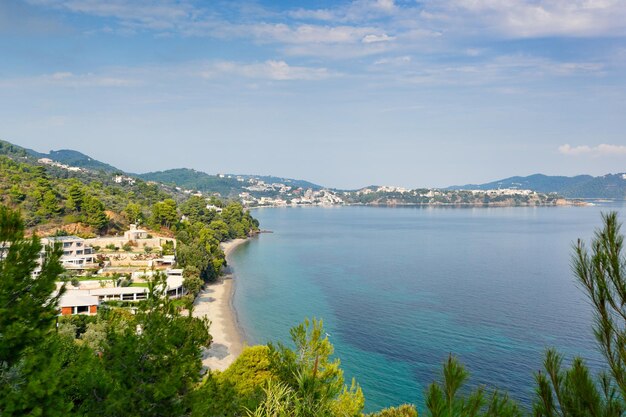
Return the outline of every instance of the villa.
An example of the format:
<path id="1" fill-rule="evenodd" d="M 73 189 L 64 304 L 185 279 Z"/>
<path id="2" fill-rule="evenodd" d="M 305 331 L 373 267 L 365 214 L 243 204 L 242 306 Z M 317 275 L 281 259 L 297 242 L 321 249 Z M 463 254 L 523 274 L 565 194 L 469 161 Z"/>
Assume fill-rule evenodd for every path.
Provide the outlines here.
<path id="1" fill-rule="evenodd" d="M 125 232 L 124 233 L 124 238 L 129 241 L 135 241 L 140 239 L 144 239 L 148 238 L 148 233 L 146 230 L 138 229 L 136 224 L 131 224 L 129 230 Z"/>
<path id="2" fill-rule="evenodd" d="M 57 243 L 61 246 L 63 253 L 60 259 L 62 266 L 68 270 L 81 270 L 93 268 L 97 268 L 98 266 L 97 258 L 91 246 L 85 243 L 85 239 L 75 236 L 61 236 L 59 237 L 55 237 L 41 238 L 42 245 L 47 246 L 51 246 Z"/>

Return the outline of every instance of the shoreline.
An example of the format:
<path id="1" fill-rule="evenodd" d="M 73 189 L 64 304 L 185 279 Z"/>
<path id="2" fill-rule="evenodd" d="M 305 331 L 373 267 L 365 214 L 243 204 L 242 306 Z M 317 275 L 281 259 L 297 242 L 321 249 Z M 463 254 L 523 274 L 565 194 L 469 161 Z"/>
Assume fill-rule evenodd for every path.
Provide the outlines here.
<path id="1" fill-rule="evenodd" d="M 245 335 L 239 323 L 233 303 L 235 288 L 234 275 L 229 257 L 236 248 L 250 239 L 235 239 L 219 244 L 224 252 L 228 266 L 223 273 L 215 283 L 205 285 L 204 289 L 198 295 L 194 303 L 194 316 L 208 318 L 211 322 L 209 331 L 213 339 L 210 347 L 203 352 L 202 361 L 204 368 L 213 371 L 217 370 L 224 371 L 240 355 L 245 345 Z"/>

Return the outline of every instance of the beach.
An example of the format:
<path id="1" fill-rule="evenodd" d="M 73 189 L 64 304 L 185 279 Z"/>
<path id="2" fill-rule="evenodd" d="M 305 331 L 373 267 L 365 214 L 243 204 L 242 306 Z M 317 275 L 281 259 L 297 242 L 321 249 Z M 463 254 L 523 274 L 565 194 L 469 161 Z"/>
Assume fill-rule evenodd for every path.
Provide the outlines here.
<path id="1" fill-rule="evenodd" d="M 232 298 L 234 291 L 234 275 L 229 265 L 224 274 L 214 283 L 205 285 L 205 289 L 199 293 L 194 303 L 194 309 L 193 316 L 198 317 L 206 317 L 211 321 L 210 332 L 213 338 L 210 348 L 205 350 L 203 354 L 203 365 L 206 369 L 224 371 L 239 355 L 243 349 L 245 340 L 238 324 L 235 312 L 232 305 Z M 235 239 L 221 244 L 227 260 L 230 266 L 229 256 L 236 247 L 247 241 L 247 239 Z"/>

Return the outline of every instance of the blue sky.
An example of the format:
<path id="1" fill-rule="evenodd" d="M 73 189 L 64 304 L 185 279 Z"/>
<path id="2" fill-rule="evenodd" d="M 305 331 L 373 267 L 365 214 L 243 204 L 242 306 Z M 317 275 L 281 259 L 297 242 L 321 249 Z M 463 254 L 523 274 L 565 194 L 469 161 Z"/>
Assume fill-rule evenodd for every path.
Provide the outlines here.
<path id="1" fill-rule="evenodd" d="M 569 175 L 587 173 L 596 175 L 626 171 L 626 0 L 466 0 L 412 1 L 374 0 L 334 1 L 192 1 L 2 0 L 0 10 L 0 138 L 41 151 L 74 148 L 133 173 L 187 166 L 208 172 L 267 174 L 306 179 L 333 187 L 357 187 L 374 184 L 414 187 L 484 182 L 508 176 L 538 173 Z"/>

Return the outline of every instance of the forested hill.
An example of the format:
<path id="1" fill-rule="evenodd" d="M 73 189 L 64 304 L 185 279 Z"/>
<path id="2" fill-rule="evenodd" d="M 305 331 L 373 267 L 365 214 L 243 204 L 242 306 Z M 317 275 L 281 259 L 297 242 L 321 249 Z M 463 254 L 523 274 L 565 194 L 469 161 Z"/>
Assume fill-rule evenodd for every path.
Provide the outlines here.
<path id="1" fill-rule="evenodd" d="M 245 184 L 233 176 L 228 176 L 210 175 L 204 172 L 186 168 L 180 168 L 162 171 L 152 172 L 143 174 L 139 174 L 138 177 L 147 181 L 152 181 L 167 184 L 185 189 L 195 190 L 207 193 L 218 193 L 222 196 L 227 197 L 237 197 L 242 190 Z"/>
<path id="2" fill-rule="evenodd" d="M 151 172 L 137 175 L 141 178 L 148 181 L 154 181 L 172 185 L 187 189 L 196 190 L 205 193 L 218 193 L 222 196 L 236 198 L 242 192 L 250 191 L 246 187 L 250 187 L 250 180 L 256 181 L 261 181 L 267 184 L 280 183 L 296 188 L 319 190 L 324 187 L 307 181 L 272 176 L 223 174 L 213 175 L 204 172 L 186 168 L 179 168 L 162 171 Z"/>
<path id="3" fill-rule="evenodd" d="M 117 172 L 79 168 L 65 164 L 39 162 L 39 154 L 0 140 L 0 203 L 21 212 L 28 228 L 44 234 L 63 232 L 84 235 L 118 233 L 126 229 L 130 223 L 139 223 L 154 230 L 164 229 L 165 233 L 174 232 L 178 220 L 184 217 L 193 219 L 206 211 L 207 200 L 164 184 L 149 182 Z M 228 235 L 241 236 L 250 232 L 250 224 L 245 224 L 241 229 L 239 222 L 230 222 Z M 210 203 L 222 207 L 230 207 L 240 217 L 245 217 L 240 204 L 223 202 L 213 198 Z M 201 216 L 206 223 L 216 219 L 216 214 Z"/>
<path id="4" fill-rule="evenodd" d="M 47 158 L 52 160 L 69 166 L 82 168 L 97 171 L 103 171 L 112 173 L 115 172 L 121 172 L 123 171 L 108 164 L 94 159 L 78 151 L 65 149 L 56 151 L 52 150 L 47 154 L 38 152 L 30 149 L 26 149 L 24 150 L 34 157 L 38 158 Z"/>
<path id="5" fill-rule="evenodd" d="M 569 198 L 605 198 L 626 199 L 626 173 L 618 173 L 595 177 L 588 175 L 581 175 L 572 177 L 560 176 L 549 176 L 541 174 L 536 174 L 524 177 L 517 176 L 504 179 L 483 184 L 469 184 L 465 185 L 448 187 L 449 190 L 472 189 L 480 190 L 509 188 L 518 189 L 527 189 L 543 193 L 557 193 L 562 196 Z"/>

